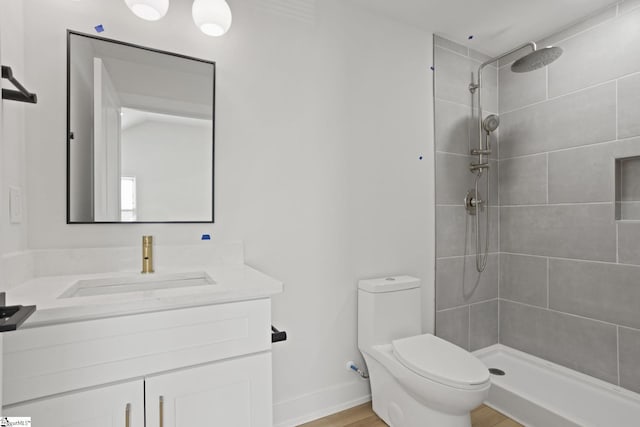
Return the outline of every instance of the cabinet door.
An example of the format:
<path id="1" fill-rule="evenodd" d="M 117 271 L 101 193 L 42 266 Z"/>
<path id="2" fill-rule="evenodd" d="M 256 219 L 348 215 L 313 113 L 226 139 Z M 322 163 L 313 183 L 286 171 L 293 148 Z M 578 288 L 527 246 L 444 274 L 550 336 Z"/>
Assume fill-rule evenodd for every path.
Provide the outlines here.
<path id="1" fill-rule="evenodd" d="M 18 404 L 3 408 L 3 416 L 31 417 L 33 427 L 39 427 L 43 426 L 50 427 L 144 427 L 144 384 L 142 380 L 81 391 L 57 397 L 47 398 L 27 404 Z"/>
<path id="2" fill-rule="evenodd" d="M 259 354 L 210 364 L 147 378 L 145 388 L 147 427 L 272 427 L 271 353 L 266 352 Z"/>

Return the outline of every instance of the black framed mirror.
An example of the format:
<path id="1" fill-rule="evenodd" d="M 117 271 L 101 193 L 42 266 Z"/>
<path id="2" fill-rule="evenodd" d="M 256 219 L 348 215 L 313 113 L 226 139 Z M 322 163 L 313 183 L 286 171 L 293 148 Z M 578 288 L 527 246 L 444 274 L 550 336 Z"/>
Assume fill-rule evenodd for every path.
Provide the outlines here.
<path id="1" fill-rule="evenodd" d="M 214 219 L 215 62 L 204 60 L 68 30 L 67 35 L 67 224 L 107 223 L 212 223 Z"/>

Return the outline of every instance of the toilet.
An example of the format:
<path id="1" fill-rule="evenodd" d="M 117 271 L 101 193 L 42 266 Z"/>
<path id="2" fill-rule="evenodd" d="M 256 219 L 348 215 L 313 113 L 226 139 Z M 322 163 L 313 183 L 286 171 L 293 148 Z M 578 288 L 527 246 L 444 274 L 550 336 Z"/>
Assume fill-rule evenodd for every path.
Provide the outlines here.
<path id="1" fill-rule="evenodd" d="M 477 358 L 467 351 L 431 334 L 421 334 L 421 304 L 419 279 L 408 276 L 397 276 L 376 279 L 360 280 L 358 288 L 358 345 L 367 365 L 371 386 L 373 411 L 391 427 L 471 427 L 470 411 L 482 403 L 488 394 L 491 383 L 487 367 Z"/>

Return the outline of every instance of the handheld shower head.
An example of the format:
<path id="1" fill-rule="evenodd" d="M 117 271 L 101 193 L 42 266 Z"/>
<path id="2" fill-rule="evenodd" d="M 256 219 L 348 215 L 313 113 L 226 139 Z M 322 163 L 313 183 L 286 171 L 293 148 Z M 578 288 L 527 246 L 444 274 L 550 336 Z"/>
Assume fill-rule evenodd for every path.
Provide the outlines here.
<path id="1" fill-rule="evenodd" d="M 512 72 L 522 73 L 536 70 L 550 64 L 561 56 L 563 52 L 562 48 L 550 46 L 540 49 L 538 49 L 520 58 L 513 63 L 511 67 Z"/>
<path id="2" fill-rule="evenodd" d="M 498 127 L 500 122 L 499 116 L 492 114 L 486 117 L 482 122 L 482 126 L 485 131 L 488 134 L 495 131 Z"/>

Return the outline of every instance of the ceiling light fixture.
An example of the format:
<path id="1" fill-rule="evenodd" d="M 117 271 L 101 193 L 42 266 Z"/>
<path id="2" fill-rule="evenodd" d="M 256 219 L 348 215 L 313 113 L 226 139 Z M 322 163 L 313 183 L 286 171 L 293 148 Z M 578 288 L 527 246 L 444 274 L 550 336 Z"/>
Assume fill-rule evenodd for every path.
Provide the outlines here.
<path id="1" fill-rule="evenodd" d="M 207 35 L 216 37 L 225 34 L 231 26 L 232 20 L 232 15 L 229 6 L 225 0 L 194 0 L 192 8 L 192 13 L 193 19 L 196 25 L 201 31 Z"/>
<path id="2" fill-rule="evenodd" d="M 145 20 L 152 21 L 158 20 L 165 16 L 169 7 L 169 0 L 124 0 L 129 9 L 137 16 Z"/>

